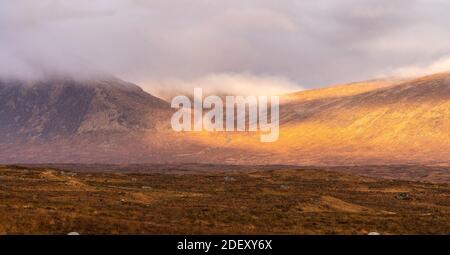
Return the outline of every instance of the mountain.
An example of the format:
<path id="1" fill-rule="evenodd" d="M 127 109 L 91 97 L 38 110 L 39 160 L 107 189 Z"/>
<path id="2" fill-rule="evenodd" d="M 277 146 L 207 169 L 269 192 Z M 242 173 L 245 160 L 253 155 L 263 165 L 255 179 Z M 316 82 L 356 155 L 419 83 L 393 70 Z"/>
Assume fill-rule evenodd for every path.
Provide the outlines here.
<path id="1" fill-rule="evenodd" d="M 382 162 L 400 163 L 450 163 L 450 74 L 444 73 L 429 76 L 349 96 L 339 96 L 322 99 L 292 101 L 286 105 L 284 111 L 289 114 L 284 115 L 285 131 L 280 143 L 289 143 L 291 150 L 312 152 L 317 151 L 321 161 L 325 163 L 329 161 L 360 164 L 369 162 L 375 164 Z"/>
<path id="2" fill-rule="evenodd" d="M 66 77 L 56 77 L 52 79 L 29 82 L 14 80 L 0 80 L 0 123 L 1 141 L 10 140 L 51 139 L 96 132 L 126 132 L 151 128 L 164 118 L 170 108 L 168 103 L 145 92 L 139 87 L 112 77 L 104 77 L 100 79 L 86 80 L 77 80 Z"/>
<path id="3" fill-rule="evenodd" d="M 173 111 L 168 103 L 145 92 L 135 85 L 110 77 L 87 80 L 79 80 L 59 77 L 36 82 L 0 81 L 0 162 L 5 163 L 181 163 L 274 164 L 322 165 L 414 164 L 450 165 L 450 73 L 442 73 L 416 79 L 404 80 L 376 80 L 332 86 L 326 88 L 299 92 L 281 96 L 279 141 L 272 143 L 260 143 L 260 134 L 244 132 L 195 132 L 177 133 L 170 129 L 170 118 Z"/>
<path id="4" fill-rule="evenodd" d="M 152 152 L 162 146 L 167 147 L 162 137 L 155 134 L 157 129 L 169 129 L 172 110 L 169 103 L 147 93 L 135 85 L 110 76 L 103 76 L 90 79 L 76 79 L 64 76 L 57 76 L 35 81 L 7 80 L 0 80 L 0 162 L 7 163 L 27 163 L 62 162 L 74 163 L 79 162 L 90 163 L 101 162 L 118 163 L 138 160 L 137 156 L 152 161 L 161 158 L 158 153 Z M 152 138 L 143 139 L 146 133 L 152 134 Z"/>
<path id="5" fill-rule="evenodd" d="M 216 148 L 229 148 L 226 152 L 228 162 L 240 163 L 279 164 L 323 165 L 406 164 L 417 164 L 448 165 L 450 160 L 450 73 L 442 73 L 410 80 L 379 80 L 339 85 L 321 89 L 305 91 L 286 95 L 281 98 L 280 117 L 280 136 L 278 142 L 265 144 L 259 143 L 259 134 L 226 134 L 222 136 L 203 134 L 193 134 L 195 140 L 200 140 L 202 144 Z M 230 152 L 236 148 L 245 149 L 247 153 L 239 154 Z"/>

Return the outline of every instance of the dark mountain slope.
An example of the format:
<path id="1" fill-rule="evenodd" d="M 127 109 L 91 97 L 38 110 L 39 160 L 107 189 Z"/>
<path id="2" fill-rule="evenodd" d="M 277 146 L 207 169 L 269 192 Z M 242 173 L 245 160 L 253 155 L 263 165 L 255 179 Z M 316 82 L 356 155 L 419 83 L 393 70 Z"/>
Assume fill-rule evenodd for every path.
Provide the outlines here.
<path id="1" fill-rule="evenodd" d="M 54 78 L 50 80 L 30 82 L 0 80 L 0 124 L 1 140 L 47 139 L 64 136 L 69 136 L 91 132 L 133 131 L 153 128 L 169 113 L 170 107 L 168 103 L 145 92 L 137 86 L 114 78 L 106 78 L 95 80 L 83 80 L 79 81 L 69 78 Z"/>

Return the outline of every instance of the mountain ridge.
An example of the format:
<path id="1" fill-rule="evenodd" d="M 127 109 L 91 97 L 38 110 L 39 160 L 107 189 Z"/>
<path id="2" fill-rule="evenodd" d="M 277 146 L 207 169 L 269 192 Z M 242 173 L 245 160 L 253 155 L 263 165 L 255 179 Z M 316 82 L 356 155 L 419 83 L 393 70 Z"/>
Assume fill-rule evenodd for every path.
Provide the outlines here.
<path id="1" fill-rule="evenodd" d="M 46 139 L 54 137 L 67 136 L 88 132 L 99 131 L 126 131 L 152 128 L 160 119 L 152 121 L 149 114 L 156 118 L 160 118 L 160 112 L 167 112 L 170 108 L 168 103 L 145 92 L 139 86 L 113 78 L 105 78 L 98 80 L 76 80 L 72 78 L 59 78 L 29 82 L 10 82 L 0 81 L 0 130 L 3 134 L 2 137 L 21 138 L 42 138 Z"/>
<path id="2" fill-rule="evenodd" d="M 40 89 L 30 86 L 20 89 L 11 83 L 9 90 L 0 81 L 0 162 L 41 163 L 190 163 L 194 162 L 240 164 L 344 165 L 385 164 L 411 164 L 450 165 L 450 74 L 443 73 L 409 80 L 378 80 L 331 87 L 320 90 L 308 91 L 282 96 L 280 110 L 280 139 L 273 143 L 263 144 L 259 143 L 259 133 L 237 132 L 173 132 L 170 127 L 170 119 L 173 112 L 168 102 L 150 95 L 135 85 L 115 79 L 103 79 L 86 82 L 73 81 L 44 83 Z"/>

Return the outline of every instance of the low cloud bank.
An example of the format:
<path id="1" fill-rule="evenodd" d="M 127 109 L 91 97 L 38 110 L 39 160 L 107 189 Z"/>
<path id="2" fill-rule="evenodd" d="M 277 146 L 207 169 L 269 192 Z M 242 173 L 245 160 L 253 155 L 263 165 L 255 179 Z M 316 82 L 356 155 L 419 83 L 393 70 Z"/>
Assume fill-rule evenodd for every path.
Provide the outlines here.
<path id="1" fill-rule="evenodd" d="M 203 89 L 204 94 L 225 95 L 256 95 L 279 95 L 304 89 L 301 86 L 283 77 L 261 75 L 257 75 L 246 73 L 221 73 L 219 74 L 212 74 L 189 80 L 171 79 L 139 83 L 143 88 L 153 94 L 168 100 L 177 95 L 191 95 L 196 87 Z"/>
<path id="2" fill-rule="evenodd" d="M 435 61 L 428 65 L 414 65 L 402 67 L 395 70 L 389 75 L 393 76 L 403 78 L 417 77 L 427 75 L 433 74 L 437 73 L 448 72 L 450 71 L 450 56 L 445 56 L 445 57 L 438 59 L 440 60 Z"/>

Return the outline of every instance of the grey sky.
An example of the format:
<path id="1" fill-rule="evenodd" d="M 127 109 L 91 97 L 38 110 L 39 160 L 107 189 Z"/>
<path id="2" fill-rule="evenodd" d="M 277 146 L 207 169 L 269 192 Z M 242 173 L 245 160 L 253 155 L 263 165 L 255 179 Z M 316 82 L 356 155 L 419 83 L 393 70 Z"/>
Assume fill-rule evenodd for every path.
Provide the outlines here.
<path id="1" fill-rule="evenodd" d="M 269 81 L 283 81 L 281 86 L 312 88 L 334 83 L 372 78 L 382 75 L 450 69 L 450 1 L 442 0 L 264 0 L 102 0 L 52 1 L 48 0 L 10 1 L 0 0 L 0 76 L 34 77 L 46 72 L 62 71 L 77 75 L 98 70 L 108 72 L 130 81 L 136 82 L 150 90 L 181 86 L 189 86 L 198 81 L 203 82 L 230 75 L 235 78 L 256 82 L 269 77 Z"/>

